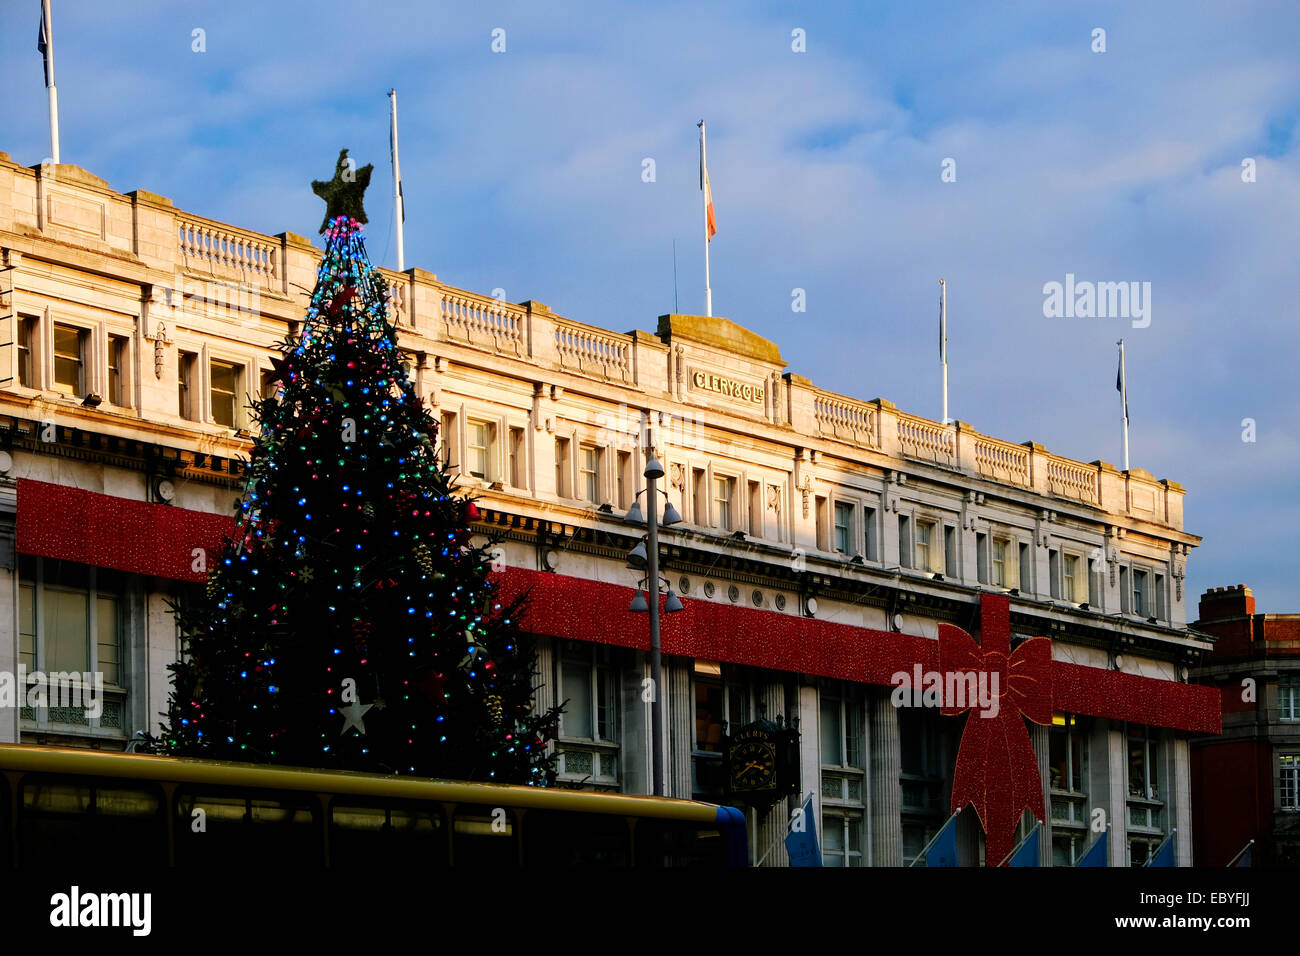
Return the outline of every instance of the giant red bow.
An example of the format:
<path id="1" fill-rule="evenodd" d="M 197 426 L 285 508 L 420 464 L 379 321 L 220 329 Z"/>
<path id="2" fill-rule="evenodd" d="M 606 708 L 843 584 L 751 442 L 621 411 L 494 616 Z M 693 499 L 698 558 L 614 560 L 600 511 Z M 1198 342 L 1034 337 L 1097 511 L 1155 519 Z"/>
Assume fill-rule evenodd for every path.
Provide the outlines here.
<path id="1" fill-rule="evenodd" d="M 1043 637 L 1029 639 L 1010 653 L 1009 599 L 1000 595 L 981 595 L 981 645 L 958 626 L 939 624 L 939 668 L 946 681 L 942 713 L 953 717 L 971 708 L 960 742 L 952 786 L 951 813 L 973 804 L 986 835 L 986 865 L 997 866 L 1013 848 L 1014 831 L 1024 809 L 1030 809 L 1041 822 L 1045 817 L 1043 788 L 1037 760 L 1023 717 L 1045 725 L 1052 720 L 1051 642 Z M 948 675 L 980 674 L 991 692 L 995 675 L 997 683 L 997 704 L 983 712 L 978 701 L 949 699 L 948 692 L 959 684 Z"/>

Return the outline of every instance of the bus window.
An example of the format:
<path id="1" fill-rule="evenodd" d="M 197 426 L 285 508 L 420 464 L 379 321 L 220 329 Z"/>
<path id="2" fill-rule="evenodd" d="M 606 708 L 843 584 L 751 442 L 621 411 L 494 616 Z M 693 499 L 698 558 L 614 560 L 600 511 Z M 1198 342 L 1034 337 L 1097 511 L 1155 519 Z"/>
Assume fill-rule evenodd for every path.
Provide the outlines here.
<path id="1" fill-rule="evenodd" d="M 370 802 L 362 803 L 350 800 L 346 803 L 335 801 L 331 807 L 330 866 L 337 867 L 359 864 L 381 864 L 408 865 L 414 861 L 431 868 L 446 868 L 448 861 L 444 817 L 439 808 L 416 804 Z"/>
<path id="2" fill-rule="evenodd" d="M 728 843 L 717 824 L 700 824 L 684 821 L 643 818 L 637 822 L 635 833 L 636 849 L 636 863 L 638 867 L 720 867 L 728 865 Z"/>
<path id="3" fill-rule="evenodd" d="M 616 867 L 629 866 L 629 825 L 626 817 L 610 814 L 588 814 L 530 809 L 521 818 L 524 863 L 528 866 L 573 866 L 594 865 Z"/>
<path id="4" fill-rule="evenodd" d="M 21 862 L 56 864 L 81 857 L 91 849 L 97 854 L 113 854 L 147 865 L 166 865 L 165 830 L 161 828 L 163 800 L 159 790 L 138 784 L 83 778 L 52 778 L 30 775 L 23 780 L 19 827 Z"/>
<path id="5" fill-rule="evenodd" d="M 456 867 L 470 867 L 515 868 L 520 864 L 512 811 L 505 807 L 492 808 L 478 805 L 461 805 L 456 807 L 453 816 L 453 862 Z"/>
<path id="6" fill-rule="evenodd" d="M 301 793 L 265 793 L 229 790 L 196 790 L 185 788 L 176 792 L 175 857 L 177 865 L 246 865 L 253 859 L 260 864 L 318 865 L 323 862 L 323 849 L 313 795 Z"/>

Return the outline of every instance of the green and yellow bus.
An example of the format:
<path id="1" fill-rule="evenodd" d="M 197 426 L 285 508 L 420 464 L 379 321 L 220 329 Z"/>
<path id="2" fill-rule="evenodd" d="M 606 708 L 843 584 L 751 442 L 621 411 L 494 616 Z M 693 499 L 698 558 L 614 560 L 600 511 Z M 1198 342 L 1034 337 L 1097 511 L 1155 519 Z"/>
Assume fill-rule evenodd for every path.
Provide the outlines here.
<path id="1" fill-rule="evenodd" d="M 484 784 L 26 745 L 0 745 L 0 866 L 55 865 L 83 858 L 88 851 L 144 866 L 302 865 L 337 866 L 372 863 L 428 867 L 615 866 L 747 866 L 744 816 L 736 809 L 691 801 L 560 789 Z"/>

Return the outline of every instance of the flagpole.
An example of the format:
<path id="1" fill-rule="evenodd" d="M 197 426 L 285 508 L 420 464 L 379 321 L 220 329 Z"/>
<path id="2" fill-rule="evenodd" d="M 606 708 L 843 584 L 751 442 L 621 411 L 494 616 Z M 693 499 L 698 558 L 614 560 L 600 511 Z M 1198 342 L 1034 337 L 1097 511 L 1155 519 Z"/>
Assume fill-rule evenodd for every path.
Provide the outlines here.
<path id="1" fill-rule="evenodd" d="M 941 290 L 940 313 L 940 356 L 942 376 L 942 424 L 947 425 L 949 421 L 948 406 L 948 372 L 947 349 L 946 320 L 946 285 L 945 280 L 941 278 L 939 282 Z"/>
<path id="2" fill-rule="evenodd" d="M 1123 469 L 1126 473 L 1130 469 L 1129 454 L 1129 422 L 1127 404 L 1126 377 L 1124 339 L 1118 341 L 1120 361 L 1120 374 L 1123 427 Z"/>
<path id="3" fill-rule="evenodd" d="M 1042 825 L 1042 821 L 1035 820 L 1035 825 L 1027 835 L 998 863 L 999 868 L 1006 864 L 1008 860 L 1012 859 L 1025 845 L 1029 841 Z"/>
<path id="4" fill-rule="evenodd" d="M 706 316 L 711 317 L 712 313 L 709 256 L 709 245 L 708 204 L 709 195 L 705 188 L 705 178 L 707 174 L 706 157 L 705 123 L 702 119 L 698 125 L 700 129 L 701 185 L 704 221 L 705 253 Z"/>
<path id="5" fill-rule="evenodd" d="M 49 108 L 51 151 L 52 164 L 58 165 L 60 161 L 57 90 L 54 81 L 54 65 L 52 31 L 52 14 L 49 0 L 42 0 L 42 35 L 44 39 L 44 52 Z"/>
<path id="6" fill-rule="evenodd" d="M 1142 867 L 1150 867 L 1152 860 L 1158 857 L 1172 838 L 1176 833 L 1177 828 L 1173 827 L 1165 837 L 1154 852 L 1148 856 L 1147 860 Z"/>
<path id="7" fill-rule="evenodd" d="M 909 867 L 916 866 L 918 861 L 924 859 L 928 852 L 939 838 L 946 830 L 948 825 L 956 819 L 962 810 L 960 809 L 952 814 L 925 846 L 914 858 Z"/>
<path id="8" fill-rule="evenodd" d="M 402 195 L 398 146 L 397 101 L 395 89 L 390 89 L 389 94 L 391 101 L 391 156 L 393 171 L 394 204 L 397 235 L 397 271 L 404 272 L 404 199 Z"/>
<path id="9" fill-rule="evenodd" d="M 1245 846 L 1226 864 L 1226 868 L 1232 868 L 1253 845 L 1255 841 L 1252 837 Z"/>

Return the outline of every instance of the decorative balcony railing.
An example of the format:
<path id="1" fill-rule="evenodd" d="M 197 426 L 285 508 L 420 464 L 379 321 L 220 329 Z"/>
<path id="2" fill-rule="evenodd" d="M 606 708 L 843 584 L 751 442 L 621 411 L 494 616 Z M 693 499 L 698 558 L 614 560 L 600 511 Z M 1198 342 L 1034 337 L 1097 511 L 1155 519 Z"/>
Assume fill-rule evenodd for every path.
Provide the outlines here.
<path id="1" fill-rule="evenodd" d="M 974 442 L 974 455 L 977 473 L 986 478 L 1026 488 L 1031 487 L 1030 464 L 1030 456 L 1027 448 L 985 436 L 978 436 Z"/>
<path id="2" fill-rule="evenodd" d="M 576 324 L 557 322 L 555 329 L 555 348 L 562 366 L 574 369 L 586 375 L 628 382 L 633 380 L 630 340 L 626 337 L 614 335 Z"/>
<path id="3" fill-rule="evenodd" d="M 905 456 L 948 466 L 956 466 L 956 447 L 954 430 L 937 423 L 899 413 L 897 420 L 897 432 L 900 449 Z"/>
<path id="4" fill-rule="evenodd" d="M 1047 456 L 1046 461 L 1047 491 L 1051 494 L 1093 504 L 1098 504 L 1098 474 L 1096 468 L 1083 465 L 1054 456 Z"/>
<path id="5" fill-rule="evenodd" d="M 226 226 L 190 217 L 178 218 L 179 248 L 183 268 L 189 271 L 202 273 L 254 286 L 279 288 L 281 278 L 279 258 L 280 248 L 277 242 L 254 233 L 238 231 Z"/>
<path id="6" fill-rule="evenodd" d="M 814 396 L 814 419 L 821 435 L 873 448 L 879 448 L 878 413 L 876 408 L 868 404 L 822 393 Z"/>
<path id="7" fill-rule="evenodd" d="M 441 292 L 441 315 L 448 338 L 499 351 L 508 351 L 518 355 L 523 355 L 525 312 L 517 306 L 492 298 L 446 287 Z"/>

